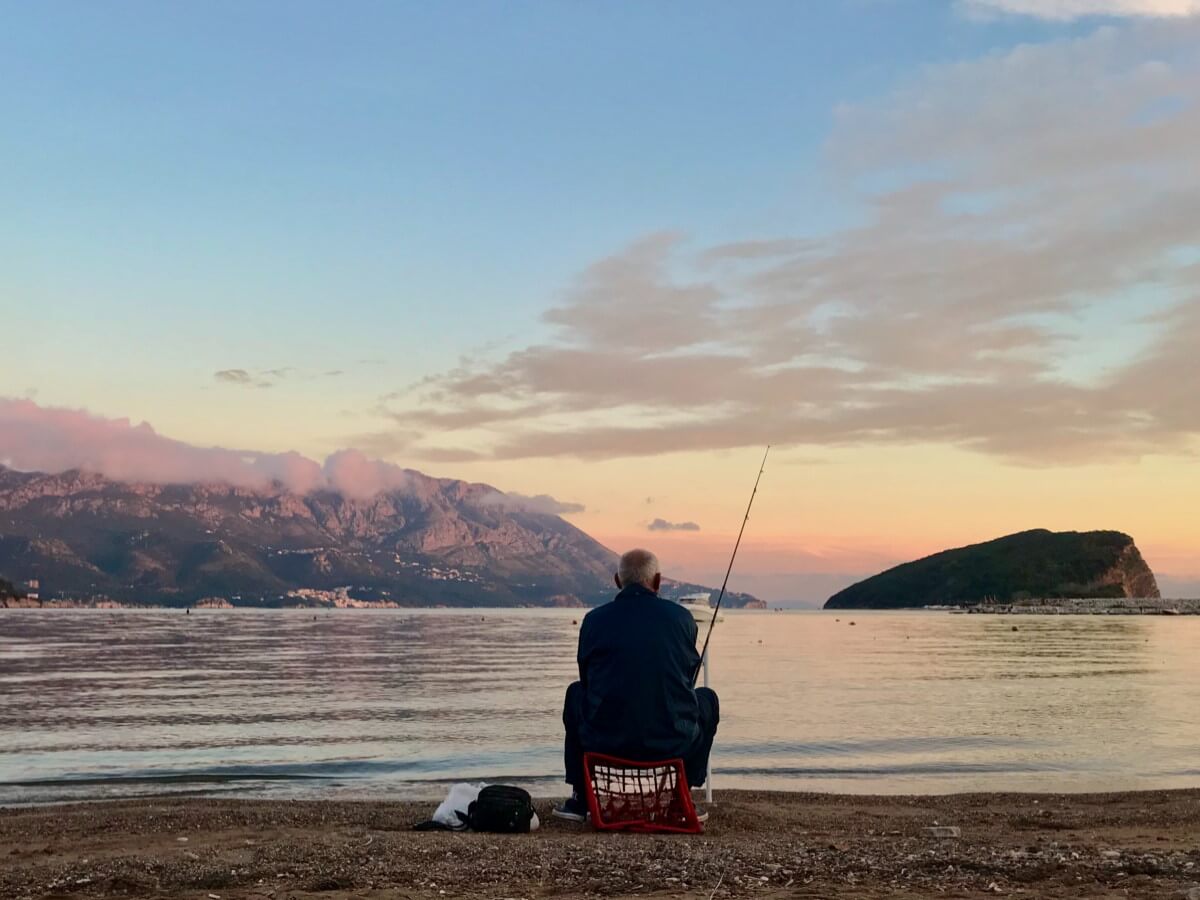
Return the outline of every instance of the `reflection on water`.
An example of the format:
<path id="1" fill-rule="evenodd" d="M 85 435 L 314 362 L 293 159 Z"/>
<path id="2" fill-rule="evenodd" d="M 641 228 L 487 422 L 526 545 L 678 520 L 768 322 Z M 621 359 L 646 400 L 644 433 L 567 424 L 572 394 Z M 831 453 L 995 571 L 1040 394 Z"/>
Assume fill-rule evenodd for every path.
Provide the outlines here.
<path id="1" fill-rule="evenodd" d="M 448 780 L 505 778 L 544 794 L 560 793 L 561 692 L 573 677 L 577 611 L 229 612 L 0 611 L 0 803 L 185 790 L 361 796 L 435 796 Z M 934 613 L 745 613 L 729 613 L 713 638 L 712 678 L 722 698 L 723 719 L 714 758 L 717 786 L 869 792 L 942 792 L 972 790 L 1081 790 L 1197 786 L 1200 755 L 1200 618 L 954 616 Z"/>

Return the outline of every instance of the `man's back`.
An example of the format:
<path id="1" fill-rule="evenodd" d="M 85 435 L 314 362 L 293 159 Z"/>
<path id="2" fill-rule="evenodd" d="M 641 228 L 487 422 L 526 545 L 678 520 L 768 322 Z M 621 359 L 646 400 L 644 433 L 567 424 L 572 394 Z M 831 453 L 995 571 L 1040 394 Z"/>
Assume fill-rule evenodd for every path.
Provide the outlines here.
<path id="1" fill-rule="evenodd" d="M 633 758 L 652 759 L 686 755 L 699 738 L 698 707 L 692 679 L 700 660 L 696 648 L 697 626 L 691 614 L 680 605 L 664 599 L 639 584 L 624 588 L 613 601 L 590 612 L 584 619 L 579 638 L 578 661 L 584 696 L 580 737 L 587 749 Z"/>

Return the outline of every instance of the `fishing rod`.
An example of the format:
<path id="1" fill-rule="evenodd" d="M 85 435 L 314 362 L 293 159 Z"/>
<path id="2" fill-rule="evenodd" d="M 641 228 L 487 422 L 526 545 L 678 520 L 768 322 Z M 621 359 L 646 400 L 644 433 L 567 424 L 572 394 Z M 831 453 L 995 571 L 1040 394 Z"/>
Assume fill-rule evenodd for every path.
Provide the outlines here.
<path id="1" fill-rule="evenodd" d="M 700 674 L 721 605 L 732 569 L 757 491 L 770 449 L 768 444 L 763 458 L 737 538 L 717 602 L 713 610 L 708 631 L 702 649 L 699 662 L 692 678 L 693 686 Z"/>

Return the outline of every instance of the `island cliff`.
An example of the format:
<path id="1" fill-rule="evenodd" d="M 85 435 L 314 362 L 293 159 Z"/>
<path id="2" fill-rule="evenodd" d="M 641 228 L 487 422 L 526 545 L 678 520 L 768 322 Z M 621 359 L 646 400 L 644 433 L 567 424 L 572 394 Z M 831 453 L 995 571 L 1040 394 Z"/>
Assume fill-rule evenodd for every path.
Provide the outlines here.
<path id="1" fill-rule="evenodd" d="M 1158 584 L 1131 537 L 1116 531 L 1058 532 L 1031 530 L 975 545 L 946 551 L 890 569 L 853 585 L 832 596 L 825 605 L 825 609 L 882 609 L 917 608 L 929 605 L 973 605 L 989 600 L 1006 603 L 1035 598 L 1159 598 Z"/>

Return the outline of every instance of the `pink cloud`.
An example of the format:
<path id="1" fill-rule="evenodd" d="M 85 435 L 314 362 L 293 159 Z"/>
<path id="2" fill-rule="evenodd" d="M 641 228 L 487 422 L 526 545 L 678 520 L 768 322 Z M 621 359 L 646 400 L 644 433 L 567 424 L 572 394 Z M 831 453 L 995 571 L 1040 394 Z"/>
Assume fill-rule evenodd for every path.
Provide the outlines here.
<path id="1" fill-rule="evenodd" d="M 324 482 L 321 465 L 297 453 L 266 454 L 215 447 L 198 447 L 160 435 L 147 423 L 134 424 L 128 419 L 108 419 L 80 410 L 43 407 L 29 400 L 0 398 L 0 463 L 16 469 L 57 472 L 78 468 L 93 471 L 119 481 L 142 481 L 154 483 L 221 482 L 247 487 L 259 487 L 278 480 L 294 491 L 306 492 Z"/>
<path id="2" fill-rule="evenodd" d="M 566 515 L 583 512 L 586 508 L 583 504 L 572 502 L 564 502 L 545 494 L 531 496 L 512 492 L 507 493 L 497 491 L 481 495 L 474 501 L 479 507 L 494 507 L 511 512 L 520 512 L 549 515 Z"/>
<path id="3" fill-rule="evenodd" d="M 369 458 L 357 450 L 341 450 L 329 456 L 324 463 L 323 470 L 326 486 L 347 496 L 358 498 L 367 498 L 382 492 L 411 490 L 416 473 L 393 464 Z"/>
<path id="4" fill-rule="evenodd" d="M 158 434 L 148 423 L 101 417 L 83 410 L 44 407 L 30 400 L 0 397 L 0 465 L 18 470 L 56 473 L 78 468 L 118 481 L 163 484 L 190 483 L 224 483 L 258 490 L 276 482 L 296 494 L 328 489 L 356 499 L 366 499 L 383 492 L 419 493 L 438 481 L 414 470 L 369 457 L 355 448 L 336 451 L 321 463 L 295 452 L 266 453 L 217 447 L 199 447 Z M 475 494 L 492 504 L 526 512 L 556 514 L 581 511 L 582 505 L 561 502 L 545 495 L 534 497 L 505 493 L 487 486 L 476 486 Z"/>
<path id="5" fill-rule="evenodd" d="M 268 454 L 251 450 L 232 450 L 218 446 L 195 446 L 161 435 L 145 421 L 135 425 L 129 419 L 109 419 L 82 410 L 38 406 L 34 401 L 0 397 L 0 466 L 32 472 L 59 473 L 71 469 L 84 469 L 117 481 L 135 481 L 153 484 L 190 484 L 216 482 L 243 487 L 261 488 L 277 482 L 297 493 L 328 489 L 361 499 L 385 491 L 412 491 L 425 476 L 394 464 L 369 458 L 357 450 L 339 450 L 320 463 L 295 452 Z"/>

